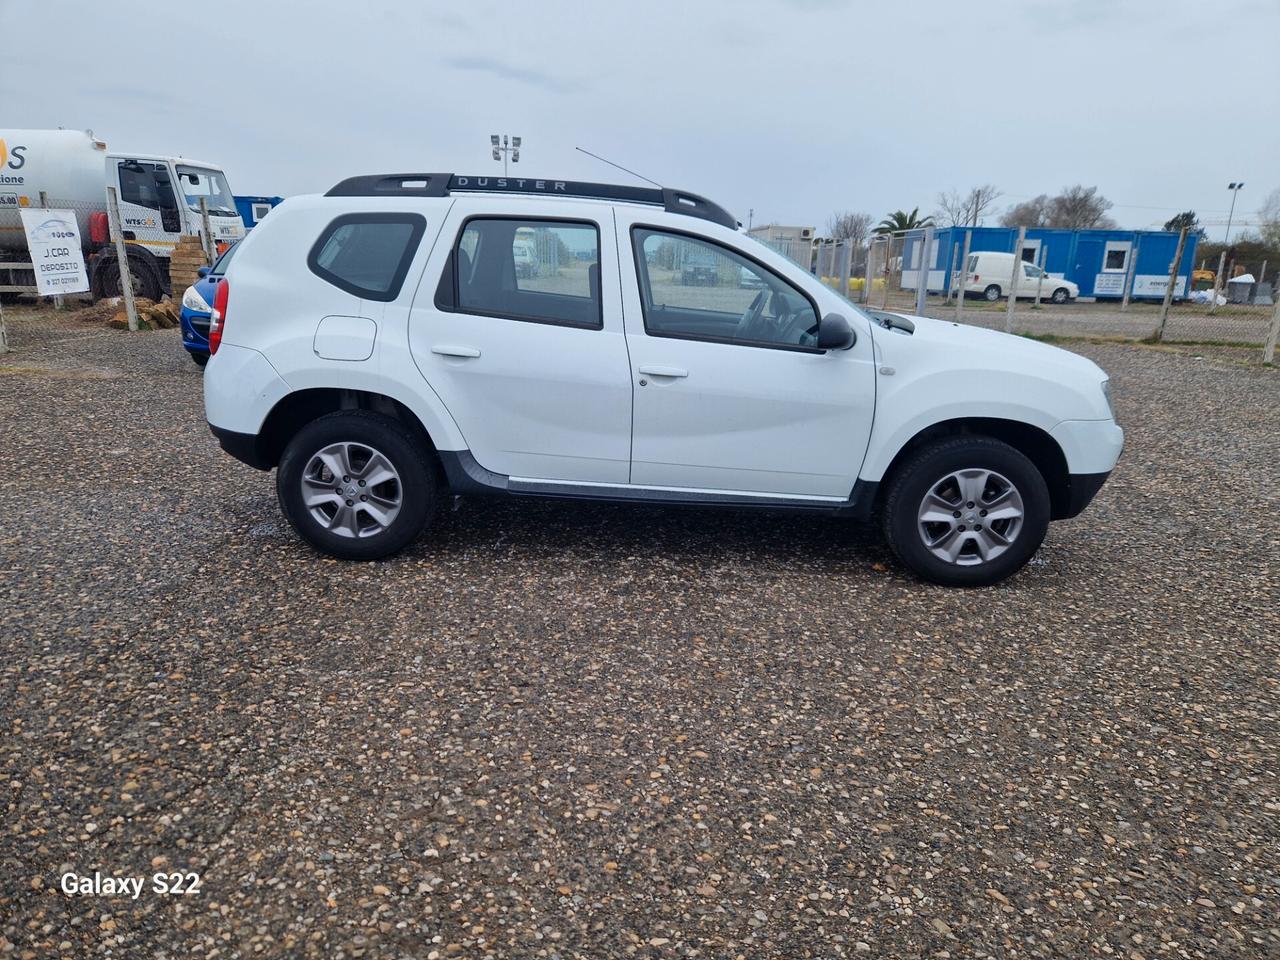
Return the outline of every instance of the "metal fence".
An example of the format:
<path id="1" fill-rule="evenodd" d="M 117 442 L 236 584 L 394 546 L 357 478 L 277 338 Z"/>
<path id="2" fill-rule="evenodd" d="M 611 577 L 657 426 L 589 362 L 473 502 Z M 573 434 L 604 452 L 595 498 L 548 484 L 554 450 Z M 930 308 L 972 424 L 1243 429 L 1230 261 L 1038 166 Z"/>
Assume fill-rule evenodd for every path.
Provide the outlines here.
<path id="1" fill-rule="evenodd" d="M 1135 284 L 1136 255 L 1129 256 L 1117 296 L 1072 298 L 1063 303 L 1053 300 L 1063 275 L 1041 270 L 1049 248 L 1014 239 L 1001 253 L 1023 252 L 1008 261 L 1009 278 L 995 278 L 978 291 L 960 282 L 975 251 L 971 249 L 972 231 L 953 231 L 950 242 L 936 243 L 931 231 L 908 231 L 875 235 L 864 245 L 845 240 L 770 241 L 766 244 L 856 302 L 868 308 L 933 317 L 1034 336 L 1110 338 L 1257 348 L 1257 358 L 1273 363 L 1280 322 L 1280 263 L 1223 262 L 1213 265 L 1214 280 L 1199 272 L 1202 265 L 1183 257 L 1169 263 L 1165 272 L 1176 279 L 1143 277 L 1144 285 Z M 1030 264 L 1029 276 L 1013 287 L 1015 271 L 1022 272 L 1024 262 Z M 1006 291 L 1019 291 L 1011 302 Z"/>

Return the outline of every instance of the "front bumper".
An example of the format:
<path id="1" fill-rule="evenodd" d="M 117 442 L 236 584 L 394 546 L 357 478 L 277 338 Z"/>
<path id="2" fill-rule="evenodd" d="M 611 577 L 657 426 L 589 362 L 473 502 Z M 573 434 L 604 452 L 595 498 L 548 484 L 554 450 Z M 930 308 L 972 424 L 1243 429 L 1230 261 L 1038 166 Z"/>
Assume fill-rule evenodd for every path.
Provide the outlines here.
<path id="1" fill-rule="evenodd" d="M 209 349 L 208 338 L 208 332 L 210 324 L 210 315 L 206 313 L 201 313 L 182 307 L 180 313 L 180 325 L 184 347 L 189 351 L 207 353 Z"/>
<path id="2" fill-rule="evenodd" d="M 1100 490 L 1110 475 L 1110 471 L 1102 473 L 1088 474 L 1069 474 L 1069 492 L 1065 510 L 1053 519 L 1068 519 L 1079 515 L 1089 504 Z"/>

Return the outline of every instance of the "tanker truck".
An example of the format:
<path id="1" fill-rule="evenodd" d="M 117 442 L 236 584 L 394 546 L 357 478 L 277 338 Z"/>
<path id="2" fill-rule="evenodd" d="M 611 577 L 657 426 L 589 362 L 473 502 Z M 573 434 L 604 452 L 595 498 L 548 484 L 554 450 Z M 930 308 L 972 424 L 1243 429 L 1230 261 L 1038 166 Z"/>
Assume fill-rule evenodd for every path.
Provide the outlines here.
<path id="1" fill-rule="evenodd" d="M 212 243 L 220 251 L 244 235 L 245 229 L 223 171 L 217 165 L 179 157 L 109 152 L 106 143 L 88 131 L 60 130 L 21 130 L 0 128 L 0 295 L 35 291 L 35 278 L 19 211 L 25 207 L 40 207 L 42 191 L 48 207 L 75 210 L 93 297 L 119 296 L 121 272 L 108 227 L 107 186 L 117 188 L 122 232 L 136 295 L 156 300 L 169 290 L 169 255 L 182 235 L 205 236 L 200 200 L 205 200 Z"/>

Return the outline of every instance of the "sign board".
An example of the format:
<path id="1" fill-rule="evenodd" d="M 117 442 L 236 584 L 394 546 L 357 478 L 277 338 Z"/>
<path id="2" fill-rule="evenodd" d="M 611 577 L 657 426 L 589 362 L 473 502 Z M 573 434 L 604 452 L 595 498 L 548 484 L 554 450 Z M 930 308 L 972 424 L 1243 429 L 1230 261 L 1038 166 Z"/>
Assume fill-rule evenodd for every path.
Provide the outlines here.
<path id="1" fill-rule="evenodd" d="M 22 208 L 20 212 L 34 270 L 38 295 L 45 296 L 82 292 L 90 290 L 76 217 L 73 210 Z"/>
<path id="2" fill-rule="evenodd" d="M 1124 273 L 1117 273 L 1109 272 L 1095 275 L 1094 294 L 1101 296 L 1122 296 L 1126 277 Z"/>
<path id="3" fill-rule="evenodd" d="M 1163 297 L 1168 284 L 1168 274 L 1163 275 L 1138 275 L 1134 276 L 1133 295 L 1141 297 Z M 1180 274 L 1175 282 L 1174 291 L 1174 297 L 1186 297 L 1188 276 Z"/>

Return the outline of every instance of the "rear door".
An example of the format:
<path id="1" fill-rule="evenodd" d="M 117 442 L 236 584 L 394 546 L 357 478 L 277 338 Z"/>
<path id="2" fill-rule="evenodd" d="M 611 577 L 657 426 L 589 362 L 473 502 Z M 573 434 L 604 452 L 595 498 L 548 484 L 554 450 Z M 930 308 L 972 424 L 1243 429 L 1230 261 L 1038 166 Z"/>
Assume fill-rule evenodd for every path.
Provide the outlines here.
<path id="1" fill-rule="evenodd" d="M 514 199 L 499 201 L 461 199 L 455 203 L 429 261 L 414 302 L 409 331 L 411 351 L 418 368 L 450 412 L 480 466 L 509 477 L 600 483 L 627 483 L 629 470 L 632 388 L 620 304 L 612 211 L 607 205 L 574 203 L 568 216 L 558 206 L 553 216 L 545 202 Z"/>

